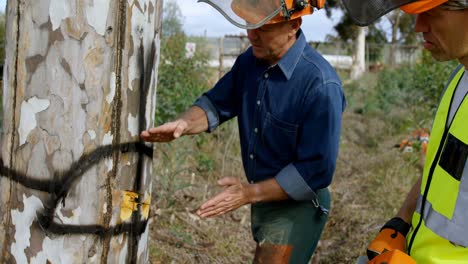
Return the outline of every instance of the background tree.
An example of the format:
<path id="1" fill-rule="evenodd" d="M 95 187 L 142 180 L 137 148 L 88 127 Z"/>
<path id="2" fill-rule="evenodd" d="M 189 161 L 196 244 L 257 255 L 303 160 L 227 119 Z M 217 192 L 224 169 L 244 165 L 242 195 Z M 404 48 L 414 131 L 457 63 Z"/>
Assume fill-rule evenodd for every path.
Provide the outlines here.
<path id="1" fill-rule="evenodd" d="M 417 40 L 417 34 L 415 34 L 413 30 L 415 18 L 397 9 L 389 13 L 385 17 L 380 19 L 368 26 L 365 40 L 368 46 L 368 50 L 370 54 L 365 55 L 372 62 L 380 59 L 385 44 L 390 43 L 392 44 L 390 50 L 390 59 L 391 65 L 394 65 L 396 53 L 395 50 L 397 44 L 414 44 Z M 334 27 L 339 39 L 348 43 L 355 43 L 359 34 L 360 27 L 355 25 L 342 4 L 340 0 L 329 0 L 325 8 L 327 16 L 331 17 L 333 13 L 338 12 L 342 14 L 342 15 L 339 21 Z M 390 39 L 386 38 L 389 33 Z M 351 53 L 356 54 L 355 50 Z M 389 23 L 390 27 L 386 28 Z"/>

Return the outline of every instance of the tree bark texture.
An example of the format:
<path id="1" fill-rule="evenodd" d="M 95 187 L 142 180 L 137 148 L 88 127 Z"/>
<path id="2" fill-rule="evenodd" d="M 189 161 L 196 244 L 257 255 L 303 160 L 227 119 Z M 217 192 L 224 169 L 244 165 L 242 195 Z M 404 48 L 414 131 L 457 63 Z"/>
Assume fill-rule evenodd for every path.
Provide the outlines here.
<path id="1" fill-rule="evenodd" d="M 1 135 L 0 176 L 0 263 L 145 263 L 148 257 L 148 212 L 151 193 L 152 147 L 140 142 L 139 131 L 154 125 L 155 102 L 162 0 L 8 0 L 7 7 L 6 57 L 3 91 L 3 131 Z"/>

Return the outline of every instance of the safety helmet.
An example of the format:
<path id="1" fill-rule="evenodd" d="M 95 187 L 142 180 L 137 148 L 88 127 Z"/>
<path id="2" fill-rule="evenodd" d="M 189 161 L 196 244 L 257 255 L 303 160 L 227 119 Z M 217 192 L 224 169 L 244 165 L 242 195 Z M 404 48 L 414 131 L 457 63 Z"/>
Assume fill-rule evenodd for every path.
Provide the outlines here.
<path id="1" fill-rule="evenodd" d="M 265 24 L 271 24 L 291 20 L 306 15 L 312 14 L 315 9 L 319 9 L 324 8 L 325 0 L 198 0 L 198 2 L 204 2 L 212 6 L 217 10 L 231 23 L 238 27 L 246 29 L 252 29 L 260 27 Z"/>
<path id="2" fill-rule="evenodd" d="M 411 14 L 417 14 L 422 13 L 449 1 L 450 0 L 342 0 L 343 3 L 349 14 L 356 24 L 363 26 L 367 26 L 390 11 L 399 7 L 405 12 Z"/>
<path id="3" fill-rule="evenodd" d="M 399 7 L 405 12 L 411 14 L 419 14 L 434 8 L 448 1 L 449 0 L 421 0 Z"/>

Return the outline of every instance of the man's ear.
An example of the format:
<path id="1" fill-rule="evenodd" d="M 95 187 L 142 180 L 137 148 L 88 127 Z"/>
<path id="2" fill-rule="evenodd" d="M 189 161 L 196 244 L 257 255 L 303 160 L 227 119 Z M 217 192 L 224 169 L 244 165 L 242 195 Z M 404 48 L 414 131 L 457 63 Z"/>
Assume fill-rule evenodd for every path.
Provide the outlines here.
<path id="1" fill-rule="evenodd" d="M 294 32 L 295 35 L 296 33 L 299 29 L 300 27 L 301 29 L 302 21 L 302 17 L 299 17 L 295 19 L 290 21 L 291 28 Z"/>
<path id="2" fill-rule="evenodd" d="M 291 22 L 289 23 L 291 27 L 291 37 L 295 36 L 297 32 L 300 28 L 302 23 L 302 18 L 301 17 L 297 18 L 288 22 Z"/>
<path id="3" fill-rule="evenodd" d="M 294 20 L 295 24 L 292 26 L 297 30 L 295 31 L 299 30 L 300 26 L 301 28 L 302 22 L 302 17 L 300 17 Z"/>

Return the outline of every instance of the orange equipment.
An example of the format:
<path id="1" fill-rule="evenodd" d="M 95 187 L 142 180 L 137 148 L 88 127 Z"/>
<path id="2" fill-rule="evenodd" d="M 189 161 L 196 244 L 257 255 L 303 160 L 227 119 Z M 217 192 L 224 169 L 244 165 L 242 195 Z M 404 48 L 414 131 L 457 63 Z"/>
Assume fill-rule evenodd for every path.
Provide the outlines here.
<path id="1" fill-rule="evenodd" d="M 385 252 L 379 255 L 368 262 L 367 264 L 416 264 L 416 261 L 410 257 L 410 256 L 399 250 L 395 249 L 395 250 Z"/>
<path id="2" fill-rule="evenodd" d="M 277 1 L 281 8 L 280 12 L 278 14 L 267 21 L 263 24 L 272 24 L 286 21 L 298 18 L 302 16 L 312 14 L 314 11 L 314 7 L 319 9 L 323 8 L 325 4 L 325 0 L 282 0 L 279 2 Z M 251 23 L 255 21 L 259 20 L 259 14 L 258 9 L 263 9 L 265 5 L 272 5 L 271 0 L 233 0 L 231 6 L 232 10 L 240 17 Z"/>
<path id="3" fill-rule="evenodd" d="M 413 152 L 414 147 L 415 148 L 419 148 L 422 154 L 425 155 L 427 151 L 427 148 L 429 140 L 429 135 L 430 137 L 429 130 L 426 128 L 422 128 L 424 129 L 419 129 L 414 131 L 411 139 L 406 138 L 401 140 L 400 143 L 394 146 L 399 148 L 401 152 Z"/>
<path id="4" fill-rule="evenodd" d="M 314 8 L 320 9 L 324 7 L 325 3 L 325 0 L 282 0 L 282 5 L 284 5 L 282 12 L 275 17 L 268 21 L 266 24 L 270 24 L 277 23 L 298 18 L 307 15 L 314 13 Z"/>
<path id="5" fill-rule="evenodd" d="M 448 1 L 449 0 L 419 0 L 406 5 L 399 7 L 405 12 L 411 14 L 419 14 L 434 8 Z"/>
<path id="6" fill-rule="evenodd" d="M 406 247 L 406 236 L 411 226 L 402 219 L 398 217 L 394 217 L 385 224 L 381 229 L 379 233 L 369 245 L 367 249 L 367 255 L 370 260 L 380 255 L 385 252 L 395 250 L 399 250 L 404 252 Z"/>

